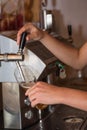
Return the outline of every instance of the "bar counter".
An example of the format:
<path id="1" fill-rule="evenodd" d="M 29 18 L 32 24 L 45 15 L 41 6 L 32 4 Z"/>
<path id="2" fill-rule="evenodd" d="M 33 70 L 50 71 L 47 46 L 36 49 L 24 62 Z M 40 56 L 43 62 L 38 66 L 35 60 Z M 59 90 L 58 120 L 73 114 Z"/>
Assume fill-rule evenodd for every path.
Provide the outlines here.
<path id="1" fill-rule="evenodd" d="M 43 119 L 43 130 L 86 130 L 87 128 L 87 112 L 76 109 L 73 108 L 65 105 L 58 105 L 54 106 L 52 111 L 48 116 Z M 33 126 L 26 128 L 25 128 L 21 130 L 40 130 L 39 125 L 39 123 L 34 124 Z M 0 130 L 14 130 L 12 129 L 4 129 L 2 123 L 3 125 L 2 112 L 0 112 Z"/>

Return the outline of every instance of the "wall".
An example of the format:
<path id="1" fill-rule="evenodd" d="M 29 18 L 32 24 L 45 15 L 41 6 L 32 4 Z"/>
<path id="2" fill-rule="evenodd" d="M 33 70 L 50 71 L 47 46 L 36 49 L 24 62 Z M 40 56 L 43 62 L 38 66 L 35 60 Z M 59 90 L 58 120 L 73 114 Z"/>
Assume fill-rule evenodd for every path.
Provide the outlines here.
<path id="1" fill-rule="evenodd" d="M 24 23 L 32 21 L 37 22 L 39 21 L 39 17 L 40 5 L 40 0 L 2 0 L 2 1 L 0 0 L 0 31 L 13 30 L 17 30 L 21 27 L 22 27 Z"/>
<path id="2" fill-rule="evenodd" d="M 24 0 L 25 4 L 25 21 L 28 22 L 26 21 L 31 21 L 38 22 L 39 21 L 39 17 L 40 5 L 40 0 Z"/>
<path id="3" fill-rule="evenodd" d="M 73 33 L 73 37 L 75 44 L 75 46 L 79 47 L 80 46 L 86 42 L 87 40 L 87 19 L 86 21 L 87 17 L 87 0 L 48 0 L 47 3 L 47 7 L 48 9 L 52 9 L 54 14 L 54 18 L 56 27 L 56 31 L 61 35 L 65 37 L 68 37 L 67 32 L 67 25 L 70 24 L 72 25 Z"/>
<path id="4" fill-rule="evenodd" d="M 72 25 L 73 33 L 74 45 L 77 47 L 79 47 L 87 41 L 87 0 L 48 0 L 47 3 L 47 9 L 52 9 L 54 14 L 55 28 L 56 32 L 60 35 L 61 35 L 66 38 L 68 37 L 67 29 L 67 25 L 70 24 Z M 77 71 L 72 68 L 68 66 L 66 66 L 66 72 L 67 78 L 78 77 L 78 71 Z M 87 67 L 85 68 L 81 71 L 83 77 L 87 77 Z"/>

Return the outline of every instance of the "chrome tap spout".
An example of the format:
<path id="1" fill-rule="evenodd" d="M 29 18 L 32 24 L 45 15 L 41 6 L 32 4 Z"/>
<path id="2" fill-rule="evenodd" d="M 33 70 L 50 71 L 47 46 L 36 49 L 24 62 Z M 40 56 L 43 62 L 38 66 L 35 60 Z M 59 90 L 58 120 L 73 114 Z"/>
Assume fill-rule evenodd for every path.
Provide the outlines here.
<path id="1" fill-rule="evenodd" d="M 24 55 L 17 53 L 19 54 L 13 54 L 15 53 L 11 54 L 6 53 L 4 54 L 0 54 L 0 61 L 23 61 L 24 59 Z"/>

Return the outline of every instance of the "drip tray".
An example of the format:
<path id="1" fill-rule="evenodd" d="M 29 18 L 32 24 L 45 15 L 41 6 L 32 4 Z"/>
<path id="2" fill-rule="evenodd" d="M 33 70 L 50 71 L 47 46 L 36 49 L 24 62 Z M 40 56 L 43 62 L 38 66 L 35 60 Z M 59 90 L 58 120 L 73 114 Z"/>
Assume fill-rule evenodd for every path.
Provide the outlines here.
<path id="1" fill-rule="evenodd" d="M 72 124 L 82 123 L 84 120 L 82 117 L 67 117 L 65 118 L 64 119 L 65 123 Z"/>
<path id="2" fill-rule="evenodd" d="M 57 114 L 58 118 L 57 116 L 57 123 L 58 121 L 60 122 L 56 125 L 57 127 L 56 126 L 57 129 L 56 130 L 59 128 L 59 130 L 83 130 L 87 130 L 87 129 L 85 129 L 85 126 L 87 128 L 87 120 L 86 122 L 87 118 L 87 112 L 79 110 L 80 109 L 76 109 L 65 105 L 60 105 L 59 111 L 56 111 L 58 115 Z"/>
<path id="3" fill-rule="evenodd" d="M 67 130 L 80 130 L 81 127 L 84 121 L 83 117 L 77 117 L 79 116 L 71 117 L 73 116 L 64 118 L 64 122 L 66 126 Z"/>

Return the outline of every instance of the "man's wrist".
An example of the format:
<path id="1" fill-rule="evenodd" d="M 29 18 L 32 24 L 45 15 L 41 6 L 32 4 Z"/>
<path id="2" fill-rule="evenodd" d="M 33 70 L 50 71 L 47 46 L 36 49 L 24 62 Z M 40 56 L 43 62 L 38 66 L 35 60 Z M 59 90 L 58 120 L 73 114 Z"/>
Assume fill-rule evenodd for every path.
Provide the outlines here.
<path id="1" fill-rule="evenodd" d="M 41 34 L 42 32 L 42 35 L 39 40 L 40 42 L 44 42 L 43 41 L 47 33 L 45 30 L 42 30 Z"/>

